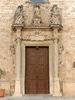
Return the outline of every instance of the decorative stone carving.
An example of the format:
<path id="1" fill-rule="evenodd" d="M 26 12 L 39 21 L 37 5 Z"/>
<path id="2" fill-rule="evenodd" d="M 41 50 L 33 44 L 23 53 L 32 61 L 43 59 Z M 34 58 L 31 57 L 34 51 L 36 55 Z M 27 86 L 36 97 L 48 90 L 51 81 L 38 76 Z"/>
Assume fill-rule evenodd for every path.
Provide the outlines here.
<path id="1" fill-rule="evenodd" d="M 33 27 L 34 26 L 41 26 L 42 24 L 41 13 L 40 9 L 40 5 L 36 4 L 34 6 L 34 14 L 32 22 Z"/>
<path id="2" fill-rule="evenodd" d="M 36 18 L 40 18 L 41 17 L 40 14 L 41 13 L 40 10 L 40 6 L 37 4 L 35 4 L 34 7 L 34 17 Z"/>
<path id="3" fill-rule="evenodd" d="M 25 41 L 39 41 L 37 42 L 42 41 L 49 41 L 53 40 L 53 37 L 50 35 L 27 35 L 24 37 L 22 37 L 22 40 Z"/>
<path id="4" fill-rule="evenodd" d="M 14 17 L 14 21 L 12 26 L 24 26 L 24 20 L 23 9 L 23 5 L 21 5 L 17 7 Z"/>
<path id="5" fill-rule="evenodd" d="M 51 24 L 60 24 L 61 26 L 61 17 L 58 6 L 57 5 L 53 5 L 52 9 L 51 10 L 51 22 L 50 20 Z"/>
<path id="6" fill-rule="evenodd" d="M 15 45 L 13 43 L 10 47 L 10 49 L 13 55 L 14 53 L 15 55 Z"/>
<path id="7" fill-rule="evenodd" d="M 64 49 L 64 46 L 63 45 L 61 36 L 59 36 L 58 48 L 59 54 L 61 54 Z"/>
<path id="8" fill-rule="evenodd" d="M 61 18 L 60 10 L 57 5 L 53 5 L 52 9 L 51 10 L 50 23 L 50 27 L 51 29 L 58 28 L 58 31 L 62 29 L 62 25 Z"/>
<path id="9" fill-rule="evenodd" d="M 38 35 L 42 32 L 38 30 L 37 30 L 33 33 L 36 35 Z"/>
<path id="10" fill-rule="evenodd" d="M 61 54 L 64 49 L 64 47 L 62 41 L 62 35 L 63 34 L 59 33 L 59 37 L 58 48 L 59 54 Z"/>
<path id="11" fill-rule="evenodd" d="M 59 45 L 59 54 L 61 54 L 64 49 L 63 45 L 61 45 L 63 44 Z"/>

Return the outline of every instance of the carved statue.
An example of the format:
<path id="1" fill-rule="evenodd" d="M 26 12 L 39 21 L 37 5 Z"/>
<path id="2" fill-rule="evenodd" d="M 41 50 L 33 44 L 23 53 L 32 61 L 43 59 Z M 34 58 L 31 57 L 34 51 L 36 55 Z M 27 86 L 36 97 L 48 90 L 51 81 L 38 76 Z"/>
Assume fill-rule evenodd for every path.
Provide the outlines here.
<path id="1" fill-rule="evenodd" d="M 61 24 L 61 17 L 58 6 L 57 5 L 53 5 L 52 9 L 51 10 L 51 22 L 50 20 L 51 23 L 49 24 Z"/>
<path id="2" fill-rule="evenodd" d="M 41 14 L 40 10 L 40 6 L 36 4 L 35 6 L 34 4 L 34 14 L 33 18 L 32 23 L 34 26 L 40 26 L 42 23 Z"/>
<path id="3" fill-rule="evenodd" d="M 24 20 L 23 9 L 23 5 L 20 6 L 19 5 L 15 13 L 14 17 L 14 21 L 13 25 L 24 25 Z"/>
<path id="4" fill-rule="evenodd" d="M 35 5 L 34 8 L 34 17 L 36 18 L 40 18 L 40 6 L 39 5 Z"/>

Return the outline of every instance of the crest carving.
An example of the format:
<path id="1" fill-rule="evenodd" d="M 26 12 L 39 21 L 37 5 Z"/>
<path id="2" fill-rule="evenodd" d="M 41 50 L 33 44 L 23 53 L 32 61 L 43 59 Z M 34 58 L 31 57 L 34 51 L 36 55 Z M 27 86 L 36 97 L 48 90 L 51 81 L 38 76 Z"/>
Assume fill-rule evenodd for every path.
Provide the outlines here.
<path id="1" fill-rule="evenodd" d="M 34 14 L 32 22 L 33 27 L 34 26 L 41 26 L 42 24 L 41 13 L 40 9 L 40 5 L 36 4 L 34 6 Z"/>

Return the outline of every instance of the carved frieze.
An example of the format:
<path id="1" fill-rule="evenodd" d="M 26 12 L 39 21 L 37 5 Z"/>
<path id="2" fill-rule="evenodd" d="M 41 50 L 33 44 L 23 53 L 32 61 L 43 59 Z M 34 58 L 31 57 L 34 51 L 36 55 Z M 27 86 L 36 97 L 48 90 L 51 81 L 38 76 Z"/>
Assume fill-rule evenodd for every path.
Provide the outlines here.
<path id="1" fill-rule="evenodd" d="M 50 40 L 54 39 L 49 36 L 45 35 L 37 36 L 32 36 L 28 35 L 24 37 L 22 37 L 23 42 L 24 41 L 52 41 Z"/>
<path id="2" fill-rule="evenodd" d="M 53 40 L 53 37 L 50 35 L 25 35 L 27 36 L 23 36 L 22 39 L 24 41 L 49 41 Z"/>
<path id="3" fill-rule="evenodd" d="M 28 32 L 26 30 L 26 34 L 24 33 L 23 32 L 22 39 L 24 41 L 49 41 L 53 40 L 53 36 L 51 32 L 50 33 L 48 29 L 47 32 L 45 29 L 45 32 L 39 29 L 35 29 L 37 30 L 33 30 Z M 46 35 L 45 33 L 46 31 Z"/>

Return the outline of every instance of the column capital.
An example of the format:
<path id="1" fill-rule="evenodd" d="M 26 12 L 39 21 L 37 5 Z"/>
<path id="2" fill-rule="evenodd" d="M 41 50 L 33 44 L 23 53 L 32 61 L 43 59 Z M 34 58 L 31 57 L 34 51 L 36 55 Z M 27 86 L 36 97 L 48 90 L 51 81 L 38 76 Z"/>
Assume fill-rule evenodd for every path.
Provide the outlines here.
<path id="1" fill-rule="evenodd" d="M 62 30 L 63 26 L 60 24 L 52 24 L 51 23 L 50 28 L 52 31 L 57 30 L 58 32 Z"/>

